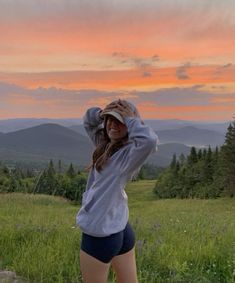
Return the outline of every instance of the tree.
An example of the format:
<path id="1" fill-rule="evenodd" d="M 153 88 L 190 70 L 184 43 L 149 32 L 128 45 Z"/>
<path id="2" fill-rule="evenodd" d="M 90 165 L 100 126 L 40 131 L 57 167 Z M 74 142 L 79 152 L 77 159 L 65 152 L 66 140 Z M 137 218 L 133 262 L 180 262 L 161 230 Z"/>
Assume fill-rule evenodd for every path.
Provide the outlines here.
<path id="1" fill-rule="evenodd" d="M 62 172 L 62 163 L 60 159 L 58 162 L 58 173 L 61 174 Z"/>
<path id="2" fill-rule="evenodd" d="M 212 182 L 213 178 L 214 169 L 213 166 L 212 153 L 210 145 L 209 147 L 205 157 L 204 162 L 203 173 L 204 177 L 203 182 L 208 183 Z"/>
<path id="3" fill-rule="evenodd" d="M 196 149 L 193 145 L 193 147 L 191 147 L 190 155 L 188 157 L 188 163 L 190 166 L 194 164 L 198 161 Z"/>
<path id="4" fill-rule="evenodd" d="M 202 158 L 202 149 L 199 149 L 197 157 L 198 157 L 198 160 L 201 160 Z"/>
<path id="5" fill-rule="evenodd" d="M 232 124 L 230 124 L 227 130 L 227 131 L 224 144 L 221 148 L 221 161 L 222 177 L 224 185 L 224 191 L 226 195 L 231 196 L 235 196 L 235 119 Z"/>
<path id="6" fill-rule="evenodd" d="M 70 165 L 66 173 L 70 178 L 74 178 L 76 175 L 76 173 L 73 167 L 73 165 L 71 162 Z"/>
<path id="7" fill-rule="evenodd" d="M 179 157 L 180 166 L 181 165 L 183 165 L 185 161 L 185 157 L 183 153 L 181 153 Z"/>

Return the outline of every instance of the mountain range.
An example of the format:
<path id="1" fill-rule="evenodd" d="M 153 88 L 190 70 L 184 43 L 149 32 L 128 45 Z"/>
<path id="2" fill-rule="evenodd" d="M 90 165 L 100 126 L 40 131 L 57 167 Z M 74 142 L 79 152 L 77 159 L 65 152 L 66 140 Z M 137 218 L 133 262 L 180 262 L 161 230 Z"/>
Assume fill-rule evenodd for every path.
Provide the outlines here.
<path id="1" fill-rule="evenodd" d="M 10 119 L 0 120 L 0 132 L 6 133 L 23 129 L 43 124 L 49 123 L 53 123 L 68 127 L 77 126 L 82 124 L 82 119 L 80 118 L 61 119 L 35 118 L 18 118 L 14 119 Z M 213 130 L 220 133 L 225 134 L 227 129 L 230 121 L 217 123 L 207 122 L 192 121 L 172 119 L 166 120 L 145 120 L 145 123 L 152 127 L 155 131 L 164 130 L 168 130 L 177 129 L 188 126 L 193 126 L 199 129 L 204 129 Z"/>
<path id="2" fill-rule="evenodd" d="M 63 126 L 55 124 L 49 123 L 17 131 L 0 135 L 0 153 L 1 159 L 8 160 L 15 160 L 34 161 L 32 160 L 45 161 L 51 159 L 63 160 L 67 162 L 72 162 L 80 164 L 86 164 L 89 159 L 89 155 L 92 150 L 92 145 L 88 138 L 81 135 Z"/>
<path id="3" fill-rule="evenodd" d="M 90 164 L 92 152 L 94 148 L 88 137 L 82 125 L 74 125 L 72 121 L 67 121 L 67 126 L 63 126 L 56 123 L 45 123 L 35 126 L 22 129 L 15 131 L 0 133 L 0 159 L 9 162 L 15 162 L 19 161 L 30 162 L 42 162 L 47 163 L 50 159 L 57 160 L 62 159 L 66 164 L 71 162 L 81 166 L 85 166 Z M 186 156 L 190 151 L 190 146 L 204 147 L 209 145 L 213 146 L 220 145 L 224 142 L 224 134 L 218 131 L 204 129 L 200 129 L 192 125 L 179 127 L 174 129 L 162 130 L 156 130 L 154 123 L 153 125 L 158 135 L 160 142 L 157 153 L 151 156 L 147 161 L 158 166 L 167 166 L 170 162 L 174 153 L 178 156 L 182 153 Z M 22 121 L 19 125 L 23 126 Z"/>
<path id="4" fill-rule="evenodd" d="M 163 130 L 155 130 L 159 138 L 160 144 L 171 143 L 179 143 L 184 144 L 188 146 L 203 147 L 208 147 L 209 146 L 214 147 L 222 145 L 224 141 L 225 137 L 225 135 L 219 132 L 217 132 L 213 130 L 209 130 L 196 128 L 195 126 L 183 126 L 183 127 L 175 129 Z M 86 136 L 86 133 L 83 126 L 81 125 L 76 125 L 69 127 L 74 131 L 75 131 L 80 134 Z"/>

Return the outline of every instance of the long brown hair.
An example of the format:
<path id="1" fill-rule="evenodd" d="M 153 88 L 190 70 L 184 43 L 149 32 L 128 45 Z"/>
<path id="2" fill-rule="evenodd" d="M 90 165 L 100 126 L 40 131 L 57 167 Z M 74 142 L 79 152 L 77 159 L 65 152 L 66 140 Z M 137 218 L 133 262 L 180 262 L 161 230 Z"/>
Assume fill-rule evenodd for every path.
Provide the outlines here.
<path id="1" fill-rule="evenodd" d="M 92 163 L 90 167 L 88 168 L 95 167 L 97 171 L 101 171 L 108 160 L 111 156 L 127 143 L 128 139 L 128 134 L 123 138 L 119 141 L 115 142 L 111 142 L 111 141 L 106 131 L 106 127 L 107 119 L 105 119 L 104 122 L 104 128 L 100 129 L 98 133 L 97 134 L 100 138 L 100 139 L 96 148 L 93 153 L 92 158 Z"/>

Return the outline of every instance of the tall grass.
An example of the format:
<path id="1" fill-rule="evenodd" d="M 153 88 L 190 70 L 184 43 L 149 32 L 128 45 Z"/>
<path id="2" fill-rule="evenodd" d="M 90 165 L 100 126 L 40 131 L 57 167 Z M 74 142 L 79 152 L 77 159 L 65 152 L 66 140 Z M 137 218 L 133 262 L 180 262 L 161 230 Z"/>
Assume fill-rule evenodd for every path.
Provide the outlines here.
<path id="1" fill-rule="evenodd" d="M 139 283 L 164 282 L 196 282 L 230 283 L 235 282 L 235 199 L 199 200 L 156 200 L 152 191 L 154 181 L 140 181 L 129 184 L 127 191 L 129 197 L 130 221 L 136 233 L 136 253 Z M 80 230 L 75 228 L 75 216 L 79 207 L 72 204 L 62 198 L 40 195 L 14 194 L 2 194 L 0 198 L 0 269 L 12 270 L 24 277 L 30 282 L 50 283 L 63 282 L 82 282 L 79 267 Z M 109 282 L 115 282 L 115 274 L 110 270 Z"/>

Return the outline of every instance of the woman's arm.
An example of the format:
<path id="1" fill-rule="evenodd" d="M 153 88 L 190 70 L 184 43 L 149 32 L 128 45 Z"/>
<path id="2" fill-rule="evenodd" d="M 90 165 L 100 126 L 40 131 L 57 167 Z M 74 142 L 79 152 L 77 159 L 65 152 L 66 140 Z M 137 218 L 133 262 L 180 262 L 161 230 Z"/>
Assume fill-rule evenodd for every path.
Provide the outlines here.
<path id="1" fill-rule="evenodd" d="M 121 163 L 121 173 L 126 174 L 132 174 L 141 167 L 150 154 L 156 152 L 157 148 L 158 141 L 158 137 L 151 127 L 145 125 L 141 119 L 139 114 L 135 106 L 123 100 L 118 100 L 116 107 L 116 111 L 122 115 L 126 124 L 128 132 L 129 144 L 124 152 Z"/>
<path id="2" fill-rule="evenodd" d="M 157 148 L 158 141 L 158 137 L 151 127 L 144 125 L 140 118 L 134 117 L 125 117 L 125 122 L 128 129 L 129 143 L 131 143 L 127 147 L 122 159 L 121 164 L 121 173 L 127 174 L 135 172 L 146 160 L 152 153 L 156 152 Z"/>
<path id="3" fill-rule="evenodd" d="M 102 132 L 101 132 L 103 120 L 100 116 L 102 109 L 98 107 L 95 107 L 88 109 L 83 119 L 83 124 L 85 129 L 87 133 L 94 145 L 97 145 L 102 137 L 103 136 Z"/>

